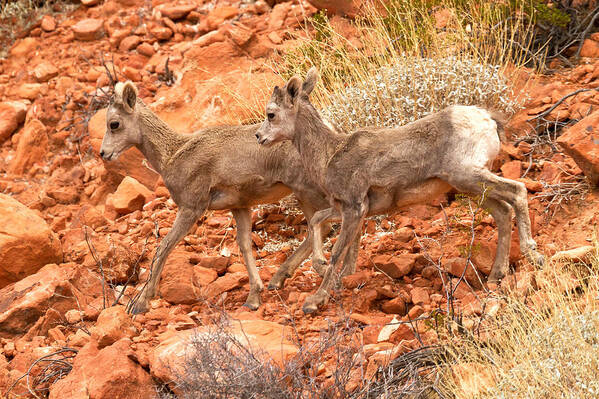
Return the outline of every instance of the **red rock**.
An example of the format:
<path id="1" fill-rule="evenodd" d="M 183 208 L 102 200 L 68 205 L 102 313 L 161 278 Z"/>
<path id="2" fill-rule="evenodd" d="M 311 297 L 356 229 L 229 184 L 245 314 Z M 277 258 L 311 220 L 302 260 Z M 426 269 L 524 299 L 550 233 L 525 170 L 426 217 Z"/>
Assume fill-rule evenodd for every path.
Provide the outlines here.
<path id="1" fill-rule="evenodd" d="M 50 229 L 46 222 L 33 211 L 11 197 L 0 193 L 0 223 L 3 227 L 0 236 L 0 288 L 4 287 L 11 283 L 16 282 L 36 272 L 46 264 L 62 261 L 62 253 L 59 239 Z"/>
<path id="2" fill-rule="evenodd" d="M 517 179 L 521 177 L 522 171 L 522 161 L 515 160 L 506 163 L 501 166 L 501 171 L 504 177 L 510 179 Z"/>
<path id="3" fill-rule="evenodd" d="M 430 301 L 428 290 L 422 287 L 415 287 L 410 291 L 411 299 L 413 304 L 428 304 Z"/>
<path id="4" fill-rule="evenodd" d="M 22 174 L 32 166 L 44 158 L 48 150 L 48 139 L 45 126 L 38 119 L 33 119 L 25 124 L 24 130 L 20 137 L 15 156 L 10 165 L 9 172 L 16 174 Z"/>
<path id="5" fill-rule="evenodd" d="M 418 254 L 401 254 L 397 256 L 387 255 L 377 255 L 372 260 L 376 268 L 383 272 L 392 278 L 400 278 L 410 273 L 414 265 Z"/>
<path id="6" fill-rule="evenodd" d="M 84 19 L 75 24 L 72 28 L 75 38 L 82 41 L 91 41 L 99 39 L 104 35 L 103 22 L 101 19 L 96 19 L 91 18 L 87 19 Z"/>
<path id="7" fill-rule="evenodd" d="M 99 349 L 101 349 L 114 343 L 125 337 L 130 338 L 134 336 L 136 332 L 130 317 L 126 312 L 124 306 L 114 306 L 103 310 L 102 310 L 92 331 L 91 337 L 96 341 Z"/>
<path id="8" fill-rule="evenodd" d="M 27 107 L 24 103 L 18 102 L 2 102 L 0 105 L 0 143 L 9 138 L 12 134 L 24 120 L 26 115 Z"/>
<path id="9" fill-rule="evenodd" d="M 86 306 L 88 302 L 102 295 L 101 285 L 98 276 L 74 264 L 65 264 L 61 265 L 49 264 L 42 268 L 38 272 L 0 290 L 0 337 L 14 337 L 25 333 L 51 308 L 63 315 L 66 311 L 78 307 L 78 302 L 81 307 Z"/>
<path id="10" fill-rule="evenodd" d="M 182 18 L 186 17 L 189 13 L 197 8 L 197 5 L 193 4 L 178 4 L 174 5 L 165 5 L 158 8 L 162 15 L 172 20 L 182 19 Z"/>
<path id="11" fill-rule="evenodd" d="M 38 39 L 31 37 L 27 37 L 23 39 L 16 42 L 13 46 L 10 51 L 11 60 L 18 59 L 22 59 L 23 62 L 27 62 L 31 57 L 31 55 L 35 53 L 40 46 L 40 43 Z"/>
<path id="12" fill-rule="evenodd" d="M 13 96 L 30 100 L 34 100 L 39 97 L 39 96 L 44 90 L 41 83 L 24 83 L 20 85 L 13 88 L 10 92 Z"/>
<path id="13" fill-rule="evenodd" d="M 566 154 L 572 157 L 576 163 L 593 184 L 599 184 L 599 136 L 596 131 L 599 127 L 599 111 L 595 111 L 590 115 L 580 121 L 570 128 L 557 139 L 558 144 Z"/>
<path id="14" fill-rule="evenodd" d="M 112 345 L 100 350 L 93 339 L 81 349 L 73 361 L 73 367 L 69 374 L 64 378 L 51 385 L 49 395 L 49 399 L 61 399 L 65 398 L 76 399 L 142 399 L 157 398 L 156 389 L 150 375 L 137 363 L 131 359 L 136 357 L 130 347 L 129 339 L 123 339 Z"/>
<path id="15" fill-rule="evenodd" d="M 220 275 L 224 274 L 230 262 L 230 257 L 219 256 L 197 255 L 191 255 L 190 262 L 196 264 L 204 268 L 212 269 L 216 271 Z"/>
<path id="16" fill-rule="evenodd" d="M 231 24 L 226 26 L 224 30 L 234 43 L 240 47 L 245 46 L 252 38 L 254 34 L 252 30 L 240 24 L 234 24 L 236 25 Z"/>
<path id="17" fill-rule="evenodd" d="M 48 62 L 45 61 L 36 66 L 32 73 L 37 82 L 46 82 L 59 74 L 59 70 L 55 66 Z"/>
<path id="18" fill-rule="evenodd" d="M 173 34 L 172 30 L 166 27 L 158 25 L 157 25 L 150 28 L 149 31 L 152 36 L 159 40 L 167 40 L 171 38 Z"/>
<path id="19" fill-rule="evenodd" d="M 381 309 L 386 313 L 393 314 L 406 315 L 406 305 L 402 298 L 397 297 L 385 302 L 381 305 Z"/>
<path id="20" fill-rule="evenodd" d="M 582 45 L 581 51 L 580 52 L 580 56 L 583 57 L 599 58 L 599 42 L 595 41 L 591 39 L 585 39 Z"/>
<path id="21" fill-rule="evenodd" d="M 106 170 L 110 173 L 114 175 L 123 177 L 130 176 L 134 178 L 147 187 L 154 187 L 159 177 L 159 175 L 144 165 L 148 162 L 138 149 L 132 148 L 126 151 L 119 157 L 118 162 L 108 162 L 104 163 Z M 88 124 L 88 130 L 92 147 L 95 153 L 99 154 L 102 140 L 106 131 L 106 109 L 101 109 L 91 118 Z"/>
<path id="22" fill-rule="evenodd" d="M 362 270 L 358 272 L 351 275 L 346 276 L 342 278 L 343 287 L 347 289 L 352 289 L 356 288 L 361 285 L 365 285 L 371 277 L 372 273 L 367 270 Z"/>
<path id="23" fill-rule="evenodd" d="M 220 277 L 213 282 L 207 285 L 202 291 L 203 296 L 210 300 L 214 299 L 218 296 L 223 293 L 242 286 L 246 282 L 248 281 L 248 277 L 246 273 L 228 273 L 221 277 Z"/>
<path id="24" fill-rule="evenodd" d="M 280 44 L 284 41 L 283 40 L 280 35 L 276 31 L 272 31 L 267 35 L 270 41 L 274 44 Z"/>
<path id="25" fill-rule="evenodd" d="M 424 310 L 422 306 L 418 305 L 414 305 L 409 311 L 408 314 L 408 318 L 411 320 L 413 320 L 424 314 Z"/>
<path id="26" fill-rule="evenodd" d="M 231 320 L 226 332 L 243 346 L 251 349 L 256 356 L 265 356 L 267 360 L 273 360 L 277 364 L 281 365 L 297 354 L 298 348 L 293 342 L 292 328 L 272 322 L 261 320 Z M 222 332 L 213 326 L 206 326 L 195 329 L 181 331 L 167 337 L 156 347 L 150 357 L 150 368 L 153 376 L 163 382 L 170 383 L 185 370 L 184 363 L 186 356 L 194 356 L 193 339 L 208 339 L 208 338 Z M 233 348 L 229 350 L 237 350 Z"/>
<path id="27" fill-rule="evenodd" d="M 54 18 L 50 15 L 45 15 L 42 17 L 41 24 L 41 29 L 47 32 L 55 31 L 56 27 L 56 22 Z"/>
<path id="28" fill-rule="evenodd" d="M 404 341 L 409 341 L 415 338 L 415 335 L 413 330 L 409 324 L 400 324 L 398 328 L 392 333 L 389 339 L 390 342 L 398 344 Z"/>
<path id="29" fill-rule="evenodd" d="M 126 37 L 122 39 L 119 45 L 119 50 L 125 52 L 129 51 L 136 48 L 142 41 L 142 40 L 139 36 L 135 35 L 131 35 Z"/>
<path id="30" fill-rule="evenodd" d="M 170 255 L 162 273 L 159 284 L 159 293 L 162 298 L 171 303 L 176 304 L 192 304 L 197 303 L 200 297 L 200 291 L 196 283 L 194 268 L 189 260 L 190 253 L 181 249 L 175 249 Z M 211 282 L 217 278 L 216 272 L 212 271 L 214 278 Z"/>
<path id="31" fill-rule="evenodd" d="M 279 3 L 274 6 L 269 15 L 268 20 L 268 26 L 269 30 L 278 30 L 282 28 L 285 24 L 285 20 L 289 12 L 291 7 L 290 3 Z M 325 2 L 328 0 L 324 0 Z"/>
<path id="32" fill-rule="evenodd" d="M 137 46 L 137 52 L 145 56 L 150 57 L 154 55 L 155 53 L 154 47 L 148 43 L 144 42 Z"/>
<path id="33" fill-rule="evenodd" d="M 142 80 L 142 76 L 139 70 L 131 67 L 129 66 L 125 66 L 122 70 L 123 75 L 128 79 L 135 82 L 139 82 Z"/>
<path id="34" fill-rule="evenodd" d="M 87 238 L 93 246 L 95 258 L 90 252 L 88 246 L 87 241 L 83 240 L 76 245 L 72 251 L 85 254 L 81 262 L 83 266 L 99 274 L 103 272 L 105 280 L 111 284 L 123 284 L 127 282 L 134 283 L 138 281 L 138 269 L 139 254 L 134 251 L 131 245 L 127 245 L 119 240 L 114 239 L 108 235 L 100 235 L 96 237 L 92 236 Z M 98 260 L 102 265 L 102 272 L 99 267 Z"/>
<path id="35" fill-rule="evenodd" d="M 144 204 L 150 201 L 154 197 L 154 193 L 142 184 L 132 177 L 126 176 L 119 185 L 115 193 L 109 195 L 106 202 L 106 206 L 114 210 L 119 214 L 126 214 L 142 209 Z"/>

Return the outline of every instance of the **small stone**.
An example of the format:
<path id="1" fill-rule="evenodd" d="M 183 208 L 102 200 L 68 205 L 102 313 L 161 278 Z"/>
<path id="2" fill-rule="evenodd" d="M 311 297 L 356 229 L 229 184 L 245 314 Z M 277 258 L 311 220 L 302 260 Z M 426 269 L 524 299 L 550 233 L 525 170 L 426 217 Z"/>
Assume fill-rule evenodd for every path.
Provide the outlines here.
<path id="1" fill-rule="evenodd" d="M 103 25 L 103 21 L 100 19 L 89 18 L 80 21 L 72 27 L 74 34 L 76 39 L 83 41 L 91 41 L 96 40 L 100 38 L 104 35 Z"/>
<path id="2" fill-rule="evenodd" d="M 44 15 L 44 16 L 41 21 L 41 29 L 47 32 L 51 32 L 55 30 L 56 28 L 56 22 L 54 18 L 50 15 Z"/>

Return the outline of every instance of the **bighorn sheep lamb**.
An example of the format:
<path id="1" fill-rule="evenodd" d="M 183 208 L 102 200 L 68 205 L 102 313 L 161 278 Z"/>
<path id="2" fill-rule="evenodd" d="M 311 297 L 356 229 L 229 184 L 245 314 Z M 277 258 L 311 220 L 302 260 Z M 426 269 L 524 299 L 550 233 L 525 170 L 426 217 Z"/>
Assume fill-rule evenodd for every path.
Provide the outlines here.
<path id="1" fill-rule="evenodd" d="M 310 183 L 303 170 L 299 155 L 292 145 L 286 144 L 267 149 L 257 143 L 254 136 L 259 125 L 206 128 L 192 135 L 181 135 L 175 132 L 138 98 L 136 86 L 130 82 L 118 82 L 115 88 L 115 93 L 107 111 L 107 130 L 101 146 L 100 155 L 106 160 L 114 160 L 128 148 L 135 146 L 142 152 L 154 169 L 160 173 L 173 199 L 179 208 L 173 227 L 161 242 L 154 258 L 149 280 L 135 300 L 130 302 L 129 312 L 140 313 L 146 311 L 149 299 L 154 298 L 162 269 L 169 254 L 178 242 L 183 238 L 205 210 L 231 209 L 237 224 L 237 239 L 249 276 L 250 290 L 245 305 L 251 309 L 258 309 L 263 284 L 257 270 L 251 248 L 251 217 L 249 208 L 254 205 L 275 202 L 289 194 L 291 189 L 298 199 L 308 221 L 316 210 L 328 208 L 328 202 L 322 191 L 315 185 Z M 270 290 L 280 288 L 284 282 L 310 253 L 312 241 L 322 243 L 322 237 L 311 241 L 309 236 L 278 270 L 269 283 Z M 350 273 L 355 266 L 357 247 L 348 253 L 347 261 L 350 266 Z"/>
<path id="2" fill-rule="evenodd" d="M 515 210 L 521 249 L 531 262 L 543 262 L 543 258 L 536 250 L 537 246 L 531 235 L 526 188 L 522 183 L 496 176 L 487 168 L 500 150 L 499 130 L 501 126 L 491 113 L 475 106 L 453 106 L 401 127 L 366 130 L 359 130 L 350 135 L 342 135 L 331 130 L 323 121 L 308 98 L 318 80 L 317 69 L 311 68 L 304 82 L 297 76 L 292 77 L 283 88 L 276 87 L 266 108 L 267 117 L 256 133 L 259 143 L 267 146 L 279 141 L 290 140 L 299 152 L 308 177 L 319 185 L 328 194 L 331 208 L 316 213 L 309 223 L 314 233 L 319 230 L 319 223 L 340 217 L 342 221 L 341 231 L 332 251 L 329 267 L 317 292 L 306 299 L 303 309 L 305 313 L 311 313 L 328 300 L 328 292 L 336 278 L 336 272 L 342 258 L 359 232 L 365 216 L 384 213 L 408 205 L 427 201 L 453 188 L 461 192 L 475 195 L 484 192 L 484 206 L 489 209 L 498 227 L 498 241 L 496 257 L 489 277 L 490 281 L 499 281 L 507 272 L 511 231 L 510 208 Z M 313 258 L 323 255 L 315 252 Z"/>

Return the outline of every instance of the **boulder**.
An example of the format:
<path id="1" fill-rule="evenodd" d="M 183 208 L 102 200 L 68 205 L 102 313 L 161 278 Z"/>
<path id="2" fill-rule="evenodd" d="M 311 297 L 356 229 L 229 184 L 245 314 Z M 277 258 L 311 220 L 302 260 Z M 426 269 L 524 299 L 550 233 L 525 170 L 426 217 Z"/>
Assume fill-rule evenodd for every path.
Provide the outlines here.
<path id="1" fill-rule="evenodd" d="M 264 356 L 267 360 L 271 360 L 280 365 L 294 357 L 299 350 L 292 340 L 292 328 L 272 322 L 261 320 L 232 320 L 227 327 L 226 333 L 253 352 L 257 356 Z M 223 326 L 207 326 L 194 329 L 181 331 L 173 333 L 163 339 L 150 356 L 150 367 L 152 375 L 158 379 L 168 383 L 175 381 L 181 376 L 185 369 L 185 360 L 187 356 L 194 356 L 195 347 L 194 340 L 210 339 L 221 333 Z"/>
<path id="2" fill-rule="evenodd" d="M 599 42 L 595 41 L 591 39 L 585 39 L 582 45 L 581 51 L 580 52 L 580 56 L 582 57 L 599 58 Z"/>
<path id="3" fill-rule="evenodd" d="M 381 255 L 375 256 L 372 260 L 376 268 L 383 272 L 392 278 L 400 278 L 410 273 L 418 256 L 417 254 L 401 254 L 397 256 L 387 255 Z"/>
<path id="4" fill-rule="evenodd" d="M 43 160 L 48 151 L 48 137 L 46 133 L 46 129 L 43 123 L 36 118 L 26 123 L 18 143 L 15 156 L 10 165 L 9 172 L 16 174 L 22 174 L 36 163 Z"/>
<path id="5" fill-rule="evenodd" d="M 82 41 L 91 41 L 99 39 L 104 35 L 103 20 L 99 19 L 89 18 L 88 19 L 84 19 L 75 24 L 72 28 L 75 38 Z"/>
<path id="6" fill-rule="evenodd" d="M 130 340 L 123 339 L 101 350 L 93 339 L 79 351 L 73 362 L 73 367 L 70 373 L 64 378 L 50 386 L 49 399 L 60 399 L 64 398 L 77 399 L 146 399 L 158 397 L 151 377 L 139 364 L 132 360 L 136 357 L 130 347 Z"/>
<path id="7" fill-rule="evenodd" d="M 106 207 L 115 211 L 120 215 L 127 214 L 142 209 L 144 204 L 154 198 L 154 193 L 134 178 L 129 176 L 126 176 L 119 185 L 115 193 L 109 195 L 106 201 Z"/>
<path id="8" fill-rule="evenodd" d="M 75 264 L 49 264 L 42 268 L 38 272 L 0 290 L 0 337 L 14 337 L 25 333 L 36 324 L 39 319 L 47 313 L 48 309 L 52 308 L 62 316 L 69 310 L 79 306 L 83 308 L 94 299 L 102 296 L 102 288 L 98 276 Z"/>
<path id="9" fill-rule="evenodd" d="M 39 215 L 8 195 L 0 194 L 0 223 L 2 227 L 0 233 L 0 288 L 4 287 L 11 283 L 16 282 L 34 273 L 47 264 L 60 262 L 62 258 L 62 253 L 60 241 L 47 224 Z"/>
<path id="10" fill-rule="evenodd" d="M 590 180 L 595 185 L 599 184 L 599 134 L 597 133 L 599 126 L 599 111 L 595 111 L 571 127 L 557 139 L 557 143 L 567 155 L 571 156 L 583 172 Z"/>
<path id="11" fill-rule="evenodd" d="M 159 174 L 147 167 L 147 161 L 141 152 L 136 148 L 132 148 L 125 151 L 116 161 L 105 162 L 105 168 L 109 173 L 120 177 L 131 176 L 147 187 L 154 187 L 158 180 Z M 95 153 L 99 155 L 102 140 L 106 131 L 106 109 L 101 109 L 91 118 L 88 124 L 88 130 L 92 147 Z"/>
<path id="12" fill-rule="evenodd" d="M 223 293 L 242 286 L 242 285 L 248 281 L 248 277 L 247 273 L 239 272 L 234 273 L 228 273 L 209 284 L 202 290 L 202 295 L 206 298 L 210 300 L 214 299 L 218 296 Z"/>
<path id="13" fill-rule="evenodd" d="M 159 293 L 162 298 L 171 303 L 176 304 L 190 304 L 197 303 L 201 295 L 201 288 L 205 287 L 216 280 L 218 276 L 215 270 L 192 264 L 190 260 L 191 253 L 180 248 L 176 248 L 169 256 L 161 276 L 159 284 Z"/>
<path id="14" fill-rule="evenodd" d="M 99 349 L 109 346 L 123 338 L 131 338 L 136 334 L 136 330 L 129 315 L 128 315 L 123 306 L 114 306 L 102 310 L 92 331 L 91 337 L 96 341 Z"/>
<path id="15" fill-rule="evenodd" d="M 24 103 L 18 102 L 2 102 L 0 105 L 0 143 L 4 142 L 7 139 L 16 131 L 18 127 L 25 119 L 27 107 Z"/>

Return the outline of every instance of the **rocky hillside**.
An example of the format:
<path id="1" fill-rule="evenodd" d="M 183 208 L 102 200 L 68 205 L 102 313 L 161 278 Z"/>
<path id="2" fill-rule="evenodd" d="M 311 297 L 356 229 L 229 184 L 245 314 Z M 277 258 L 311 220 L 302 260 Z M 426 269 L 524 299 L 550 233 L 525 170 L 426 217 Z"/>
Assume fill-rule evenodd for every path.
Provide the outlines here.
<path id="1" fill-rule="evenodd" d="M 496 312 L 499 305 L 483 285 L 494 258 L 497 234 L 491 216 L 472 213 L 460 198 L 450 194 L 428 205 L 415 206 L 391 216 L 371 218 L 365 224 L 356 274 L 344 278 L 344 287 L 318 315 L 307 317 L 300 311 L 304 298 L 321 283 L 308 260 L 279 292 L 264 291 L 262 305 L 255 313 L 242 307 L 248 292 L 248 278 L 235 239 L 235 224 L 229 212 L 208 212 L 169 256 L 151 311 L 131 318 L 124 307 L 148 276 L 148 269 L 158 243 L 171 228 L 177 209 L 162 181 L 136 149 L 127 150 L 118 161 L 105 162 L 97 155 L 105 129 L 105 115 L 111 76 L 135 82 L 142 100 L 179 132 L 186 133 L 202 127 L 248 120 L 251 116 L 244 104 L 251 101 L 265 103 L 265 96 L 280 79 L 271 66 L 277 55 L 294 46 L 296 34 L 304 35 L 303 22 L 318 10 L 303 0 L 276 2 L 235 0 L 171 2 L 160 0 L 85 0 L 72 12 L 45 15 L 10 46 L 7 58 L 0 60 L 0 333 L 0 395 L 60 398 L 149 398 L 176 388 L 177 366 L 189 335 L 209 331 L 217 312 L 224 310 L 233 320 L 232 333 L 263 349 L 280 363 L 295 356 L 299 344 L 311 343 L 334 321 L 349 319 L 355 327 L 355 338 L 364 345 L 363 364 L 371 378 L 381 362 L 438 340 L 426 319 L 447 304 L 446 282 L 437 269 L 445 270 L 455 288 L 452 301 L 464 317 L 466 329 L 473 326 L 468 318 Z M 516 80 L 527 97 L 525 108 L 513 115 L 508 126 L 508 139 L 492 169 L 500 175 L 523 182 L 528 188 L 533 234 L 542 253 L 550 257 L 563 250 L 578 249 L 562 256 L 585 260 L 592 248 L 599 209 L 599 196 L 594 187 L 599 181 L 599 33 L 586 38 L 575 66 L 553 62 L 551 76 L 522 71 Z M 306 224 L 292 199 L 253 210 L 253 242 L 262 280 L 266 282 L 306 235 Z M 539 271 L 525 261 L 519 251 L 518 234 L 513 234 L 510 258 L 514 271 L 499 286 L 533 294 L 539 288 L 534 279 Z M 322 382 L 333 379 L 332 363 L 324 362 L 317 375 Z M 464 269 L 469 257 L 480 274 Z M 358 371 L 350 376 L 357 386 L 364 376 Z M 336 14 L 330 21 L 342 24 L 344 19 Z M 462 248 L 476 248 L 469 256 Z"/>

